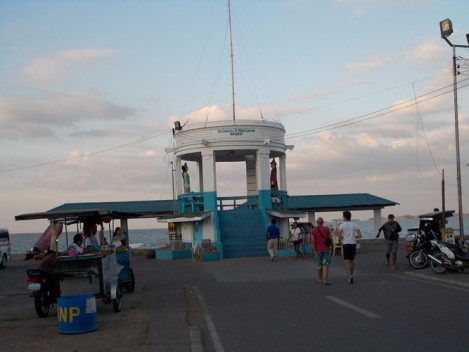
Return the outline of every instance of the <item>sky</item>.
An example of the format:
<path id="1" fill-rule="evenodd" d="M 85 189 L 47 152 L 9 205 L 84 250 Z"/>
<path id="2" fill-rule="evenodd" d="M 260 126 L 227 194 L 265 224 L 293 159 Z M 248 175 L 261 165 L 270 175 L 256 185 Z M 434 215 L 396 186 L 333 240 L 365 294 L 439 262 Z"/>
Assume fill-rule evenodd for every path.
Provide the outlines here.
<path id="1" fill-rule="evenodd" d="M 47 225 L 44 220 L 15 222 L 14 215 L 47 210 L 69 202 L 155 200 L 172 199 L 171 158 L 164 150 L 174 144 L 171 129 L 178 119 L 182 124 L 208 120 L 231 120 L 231 92 L 230 47 L 227 2 L 223 0 L 62 0 L 0 0 L 0 227 L 8 227 L 11 233 L 42 232 Z M 454 44 L 467 45 L 469 1 L 463 0 L 231 0 L 234 76 L 237 119 L 264 119 L 282 123 L 286 130 L 286 143 L 296 145 L 292 151 L 287 151 L 287 185 L 289 195 L 368 193 L 397 202 L 397 206 L 383 209 L 383 214 L 418 215 L 442 206 L 442 175 L 444 169 L 446 209 L 457 209 L 455 119 L 451 47 L 440 36 L 439 22 L 447 18 L 452 20 L 454 32 L 448 39 Z M 469 180 L 469 50 L 458 47 L 458 101 L 463 209 L 469 212 L 466 186 Z M 217 191 L 220 196 L 245 195 L 245 167 L 238 163 L 217 165 Z M 166 226 L 153 220 L 133 220 L 129 227 L 146 228 Z M 372 211 L 353 213 L 356 218 L 372 218 Z M 197 178 L 193 171 L 190 185 L 197 191 Z M 325 213 L 326 220 L 335 216 Z"/>

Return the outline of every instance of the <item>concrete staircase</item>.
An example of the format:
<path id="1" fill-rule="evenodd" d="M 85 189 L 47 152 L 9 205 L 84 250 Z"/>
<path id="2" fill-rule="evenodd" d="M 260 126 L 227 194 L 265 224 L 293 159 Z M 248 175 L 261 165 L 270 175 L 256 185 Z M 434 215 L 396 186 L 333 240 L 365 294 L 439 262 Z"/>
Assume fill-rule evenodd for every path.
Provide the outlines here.
<path id="1" fill-rule="evenodd" d="M 223 242 L 224 258 L 251 257 L 268 256 L 267 247 L 267 242 L 265 236 L 266 228 L 263 219 L 263 211 L 258 209 L 238 208 L 233 210 L 223 211 L 219 211 L 219 222 L 221 237 L 221 241 Z"/>

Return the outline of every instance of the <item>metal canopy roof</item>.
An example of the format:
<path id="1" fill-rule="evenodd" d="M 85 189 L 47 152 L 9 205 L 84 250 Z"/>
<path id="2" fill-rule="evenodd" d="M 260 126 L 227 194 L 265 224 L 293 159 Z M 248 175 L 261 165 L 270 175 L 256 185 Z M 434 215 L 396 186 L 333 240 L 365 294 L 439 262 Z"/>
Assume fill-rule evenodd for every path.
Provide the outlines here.
<path id="1" fill-rule="evenodd" d="M 387 206 L 394 206 L 399 204 L 399 203 L 379 197 L 366 193 L 357 193 L 353 194 L 343 194 L 321 195 L 309 195 L 289 196 L 288 201 L 288 208 L 298 210 L 323 211 L 356 210 L 364 210 L 381 209 Z"/>
<path id="2" fill-rule="evenodd" d="M 33 213 L 23 214 L 15 216 L 15 220 L 19 221 L 22 220 L 34 220 L 41 219 L 58 220 L 67 219 L 80 220 L 95 216 L 107 217 L 113 219 L 132 218 L 139 217 L 139 214 L 122 212 L 105 209 L 73 209 L 68 210 L 49 210 L 51 211 Z"/>
<path id="3" fill-rule="evenodd" d="M 66 203 L 50 210 L 51 211 L 61 211 L 98 208 L 99 209 L 108 209 L 119 212 L 139 214 L 139 217 L 155 217 L 158 215 L 169 214 L 173 213 L 173 200 L 142 200 L 140 201 L 125 201 L 103 202 Z"/>
<path id="4" fill-rule="evenodd" d="M 442 219 L 443 217 L 443 212 L 441 211 L 434 211 L 436 212 L 432 212 L 424 214 L 419 215 L 419 218 L 425 218 Z M 455 210 L 448 210 L 444 212 L 444 217 L 447 218 L 454 216 Z"/>
<path id="5" fill-rule="evenodd" d="M 17 220 L 55 218 L 69 216 L 71 212 L 79 212 L 94 211 L 111 211 L 113 218 L 134 218 L 138 217 L 143 218 L 155 218 L 174 214 L 173 205 L 173 200 L 143 200 L 141 201 L 88 202 L 80 203 L 66 203 L 43 213 L 35 213 L 19 215 L 14 218 Z M 387 206 L 395 206 L 399 203 L 366 193 L 358 193 L 354 194 L 311 195 L 304 195 L 288 196 L 288 210 L 302 212 L 322 212 L 346 210 L 368 210 L 381 209 Z"/>

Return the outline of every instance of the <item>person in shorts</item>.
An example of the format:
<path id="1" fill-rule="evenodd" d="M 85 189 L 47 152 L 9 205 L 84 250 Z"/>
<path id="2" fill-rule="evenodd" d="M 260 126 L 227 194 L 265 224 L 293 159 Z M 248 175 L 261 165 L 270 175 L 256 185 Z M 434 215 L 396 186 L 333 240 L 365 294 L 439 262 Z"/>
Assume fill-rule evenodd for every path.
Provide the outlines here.
<path id="1" fill-rule="evenodd" d="M 354 280 L 353 276 L 354 272 L 354 261 L 356 253 L 356 239 L 362 237 L 362 235 L 358 225 L 354 222 L 351 221 L 351 212 L 347 210 L 343 212 L 343 218 L 344 222 L 340 224 L 338 234 L 340 240 L 341 238 L 343 245 L 343 253 L 345 268 L 348 275 L 348 280 L 349 284 L 353 284 Z"/>
<path id="2" fill-rule="evenodd" d="M 376 237 L 378 238 L 382 230 L 386 241 L 386 245 L 385 254 L 386 260 L 385 262 L 386 266 L 389 266 L 390 258 L 392 263 L 392 270 L 394 271 L 396 267 L 397 255 L 398 246 L 399 234 L 402 230 L 400 224 L 394 220 L 394 215 L 389 213 L 388 217 L 388 221 L 380 227 L 378 233 Z"/>
<path id="3" fill-rule="evenodd" d="M 316 282 L 320 284 L 330 285 L 330 282 L 328 280 L 329 268 L 331 264 L 331 252 L 332 242 L 331 235 L 329 227 L 323 226 L 324 222 L 323 217 L 318 217 L 316 221 L 317 226 L 311 230 L 311 243 L 314 254 L 316 258 L 317 268 L 317 278 Z M 327 241 L 329 245 L 326 243 Z"/>

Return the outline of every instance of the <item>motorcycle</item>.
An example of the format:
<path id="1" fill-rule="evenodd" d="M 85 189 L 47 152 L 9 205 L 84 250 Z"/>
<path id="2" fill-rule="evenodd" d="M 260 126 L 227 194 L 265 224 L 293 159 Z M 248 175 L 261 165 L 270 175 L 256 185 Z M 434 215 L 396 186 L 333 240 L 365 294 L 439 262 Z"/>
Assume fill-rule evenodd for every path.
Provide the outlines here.
<path id="1" fill-rule="evenodd" d="M 467 241 L 461 244 L 462 243 L 451 244 L 436 240 L 431 240 L 436 249 L 434 253 L 427 255 L 431 260 L 430 264 L 432 269 L 435 273 L 442 274 L 446 273 L 449 270 L 459 270 L 463 271 L 465 267 L 469 267 L 469 246 Z"/>
<path id="2" fill-rule="evenodd" d="M 60 295 L 59 275 L 46 269 L 27 269 L 28 281 L 27 279 L 28 289 L 31 293 L 30 296 L 34 298 L 34 304 L 37 315 L 41 318 L 46 317 L 49 315 L 50 308 L 54 306 L 57 302 L 57 299 Z"/>
<path id="3" fill-rule="evenodd" d="M 428 263 L 428 255 L 435 250 L 435 246 L 432 241 L 438 238 L 434 231 L 428 227 L 424 227 L 418 231 L 415 237 L 413 247 L 413 252 L 409 255 L 408 259 L 410 265 L 416 269 L 422 269 L 426 267 Z"/>

